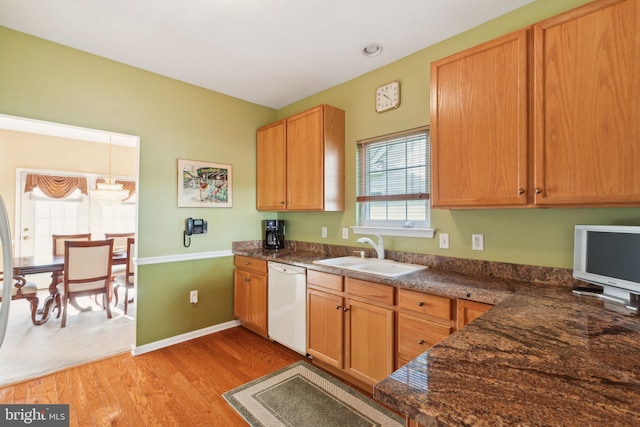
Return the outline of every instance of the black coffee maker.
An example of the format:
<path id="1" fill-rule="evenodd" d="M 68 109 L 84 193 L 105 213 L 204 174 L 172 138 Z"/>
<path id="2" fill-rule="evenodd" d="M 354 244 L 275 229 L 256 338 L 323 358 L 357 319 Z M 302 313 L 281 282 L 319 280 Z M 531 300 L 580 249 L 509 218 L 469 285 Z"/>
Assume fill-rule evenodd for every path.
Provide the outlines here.
<path id="1" fill-rule="evenodd" d="M 279 249 L 284 248 L 285 226 L 284 220 L 263 220 L 263 247 L 266 249 Z"/>

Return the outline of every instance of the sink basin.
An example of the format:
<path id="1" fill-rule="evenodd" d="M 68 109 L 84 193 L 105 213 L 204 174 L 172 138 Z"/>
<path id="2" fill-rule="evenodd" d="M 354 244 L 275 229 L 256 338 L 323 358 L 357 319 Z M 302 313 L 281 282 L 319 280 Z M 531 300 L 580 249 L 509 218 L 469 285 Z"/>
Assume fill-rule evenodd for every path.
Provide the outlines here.
<path id="1" fill-rule="evenodd" d="M 369 258 L 364 258 L 349 256 L 313 261 L 317 264 L 324 265 L 381 276 L 393 278 L 428 268 L 426 266 L 414 264 L 397 262 L 392 260 Z"/>
<path id="2" fill-rule="evenodd" d="M 314 263 L 336 267 L 345 268 L 351 267 L 364 264 L 367 259 L 359 257 L 351 256 L 342 257 L 326 259 L 322 260 L 314 261 Z"/>

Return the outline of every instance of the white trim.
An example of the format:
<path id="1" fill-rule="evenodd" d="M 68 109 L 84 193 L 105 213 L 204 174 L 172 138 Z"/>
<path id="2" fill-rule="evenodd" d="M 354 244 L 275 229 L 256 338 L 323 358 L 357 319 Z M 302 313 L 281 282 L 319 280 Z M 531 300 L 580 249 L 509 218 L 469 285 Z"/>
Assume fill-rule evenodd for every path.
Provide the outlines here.
<path id="1" fill-rule="evenodd" d="M 50 122 L 26 118 L 0 114 L 0 129 L 45 135 L 91 142 L 104 143 L 110 143 L 130 147 L 135 147 L 139 145 L 140 138 L 137 136 L 110 132 L 59 123 Z"/>
<path id="2" fill-rule="evenodd" d="M 353 234 L 376 234 L 386 236 L 408 237 L 417 238 L 434 238 L 435 230 L 424 228 L 405 228 L 383 227 L 359 226 L 352 226 L 351 229 Z"/>
<path id="3" fill-rule="evenodd" d="M 132 345 L 131 354 L 134 356 L 140 355 L 145 353 L 153 351 L 183 342 L 235 327 L 240 325 L 240 321 L 238 320 L 231 321 L 186 333 L 140 346 Z"/>
<path id="4" fill-rule="evenodd" d="M 136 265 L 148 265 L 175 262 L 195 260 L 226 257 L 229 256 L 233 256 L 233 252 L 230 250 L 204 252 L 189 254 L 181 254 L 162 256 L 153 257 L 137 258 Z"/>

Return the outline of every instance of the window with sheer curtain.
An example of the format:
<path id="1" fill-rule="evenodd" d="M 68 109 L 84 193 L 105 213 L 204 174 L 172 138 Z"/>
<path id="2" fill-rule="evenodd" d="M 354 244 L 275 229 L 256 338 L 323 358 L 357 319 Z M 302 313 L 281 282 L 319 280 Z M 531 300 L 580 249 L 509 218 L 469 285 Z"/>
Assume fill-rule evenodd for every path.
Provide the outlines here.
<path id="1" fill-rule="evenodd" d="M 88 195 L 90 188 L 95 188 L 96 182 L 103 179 L 101 175 L 76 172 L 65 175 L 44 170 L 21 170 L 17 170 L 16 181 L 22 196 L 18 206 L 19 211 L 16 220 L 20 234 L 17 238 L 15 250 L 19 256 L 42 256 L 50 254 L 52 249 L 51 234 L 65 234 L 92 233 L 92 239 L 103 239 L 105 233 L 134 232 L 136 224 L 136 193 L 134 180 L 119 180 L 130 194 L 130 198 L 116 205 L 102 205 Z"/>
<path id="2" fill-rule="evenodd" d="M 430 176 L 430 158 L 429 127 L 419 128 L 358 142 L 357 157 L 357 201 L 360 215 L 359 226 L 399 228 L 428 228 L 430 223 L 429 206 Z"/>

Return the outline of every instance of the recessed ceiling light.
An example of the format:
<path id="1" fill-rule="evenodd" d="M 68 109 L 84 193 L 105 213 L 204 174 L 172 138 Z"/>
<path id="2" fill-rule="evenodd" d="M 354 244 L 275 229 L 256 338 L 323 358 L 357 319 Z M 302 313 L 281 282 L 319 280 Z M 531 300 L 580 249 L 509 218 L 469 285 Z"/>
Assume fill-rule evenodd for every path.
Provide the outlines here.
<path id="1" fill-rule="evenodd" d="M 375 56 L 379 55 L 382 51 L 382 46 L 381 46 L 377 44 L 369 44 L 363 48 L 362 53 L 366 56 L 372 57 Z"/>

